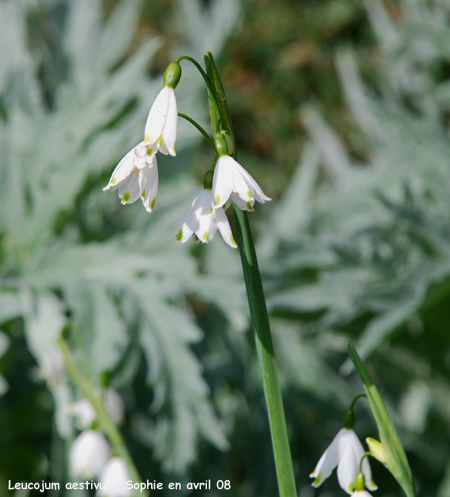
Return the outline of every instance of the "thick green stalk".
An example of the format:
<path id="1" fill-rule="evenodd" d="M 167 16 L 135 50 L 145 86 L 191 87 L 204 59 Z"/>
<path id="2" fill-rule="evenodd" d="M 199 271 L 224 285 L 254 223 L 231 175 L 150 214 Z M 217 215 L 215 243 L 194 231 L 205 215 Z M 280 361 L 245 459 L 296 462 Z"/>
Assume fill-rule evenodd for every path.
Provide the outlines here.
<path id="1" fill-rule="evenodd" d="M 278 482 L 280 497 L 296 497 L 297 493 L 287 432 L 283 405 L 275 355 L 262 283 L 252 236 L 246 213 L 234 205 L 234 211 L 236 222 L 238 242 L 249 304 L 259 362 L 262 371 L 265 397 L 268 411 Z"/>
<path id="2" fill-rule="evenodd" d="M 96 412 L 98 421 L 101 429 L 106 434 L 112 445 L 113 451 L 125 461 L 130 477 L 134 483 L 140 483 L 141 480 L 136 468 L 117 427 L 110 417 L 104 406 L 103 402 L 95 392 L 91 383 L 82 373 L 79 369 L 63 336 L 59 336 L 58 343 L 63 355 L 66 369 L 68 373 L 80 389 L 85 397 L 89 400 Z"/>

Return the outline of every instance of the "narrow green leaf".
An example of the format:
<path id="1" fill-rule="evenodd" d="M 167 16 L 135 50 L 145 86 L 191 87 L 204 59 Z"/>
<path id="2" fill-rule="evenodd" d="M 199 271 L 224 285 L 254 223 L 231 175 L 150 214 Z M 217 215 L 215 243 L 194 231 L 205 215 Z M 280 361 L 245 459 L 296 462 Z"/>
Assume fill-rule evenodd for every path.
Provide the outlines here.
<path id="1" fill-rule="evenodd" d="M 351 341 L 348 346 L 349 355 L 362 381 L 372 413 L 375 419 L 379 432 L 380 439 L 386 460 L 387 467 L 404 491 L 407 497 L 415 497 L 415 493 L 411 470 L 408 463 L 405 452 L 395 427 L 387 411 L 383 401 L 373 381 L 365 367 Z"/>

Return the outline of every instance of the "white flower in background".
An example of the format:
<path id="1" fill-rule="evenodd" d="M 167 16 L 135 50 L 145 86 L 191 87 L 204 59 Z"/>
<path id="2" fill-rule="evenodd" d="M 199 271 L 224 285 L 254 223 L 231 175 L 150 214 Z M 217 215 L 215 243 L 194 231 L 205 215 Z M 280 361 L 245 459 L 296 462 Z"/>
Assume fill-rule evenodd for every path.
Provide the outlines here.
<path id="1" fill-rule="evenodd" d="M 159 151 L 166 155 L 176 156 L 175 146 L 176 142 L 178 113 L 175 93 L 173 89 L 169 87 L 164 87 L 157 96 L 149 112 L 145 128 L 145 136 L 144 140 L 146 145 L 149 149 L 149 153 L 155 153 Z"/>
<path id="2" fill-rule="evenodd" d="M 100 475 L 110 457 L 110 447 L 105 437 L 99 431 L 88 430 L 81 433 L 74 442 L 71 448 L 69 456 L 70 468 L 70 473 L 75 477 L 79 476 L 88 479 Z"/>
<path id="3" fill-rule="evenodd" d="M 82 430 L 89 429 L 97 416 L 94 408 L 88 399 L 82 399 L 73 403 L 68 406 L 68 413 L 77 417 L 77 427 Z M 113 422 L 119 424 L 122 422 L 124 414 L 124 404 L 119 394 L 113 389 L 110 388 L 105 391 L 103 399 L 105 408 Z"/>
<path id="4" fill-rule="evenodd" d="M 359 472 L 359 465 L 365 451 L 361 443 L 353 429 L 342 428 L 335 437 L 320 459 L 316 467 L 309 477 L 316 478 L 311 486 L 318 487 L 326 479 L 328 478 L 335 467 L 338 466 L 337 474 L 339 483 L 342 489 L 351 494 L 355 487 L 355 479 Z M 366 483 L 366 487 L 370 490 L 378 489 L 372 479 L 370 465 L 366 457 L 362 464 L 362 471 L 364 475 Z"/>
<path id="5" fill-rule="evenodd" d="M 50 387 L 54 387 L 58 382 L 65 374 L 65 365 L 63 356 L 59 347 L 55 345 L 49 351 L 43 358 L 41 362 L 41 366 L 39 372 L 40 376 L 45 379 L 48 383 Z"/>
<path id="6" fill-rule="evenodd" d="M 351 497 L 372 497 L 370 493 L 364 490 L 355 490 L 351 495 Z"/>
<path id="7" fill-rule="evenodd" d="M 219 230 L 226 244 L 233 248 L 237 246 L 232 234 L 231 228 L 223 208 L 212 209 L 212 191 L 204 189 L 195 199 L 183 220 L 181 228 L 175 238 L 179 242 L 184 243 L 195 233 L 197 240 L 206 243 L 212 241 L 217 230 Z"/>
<path id="8" fill-rule="evenodd" d="M 88 399 L 82 399 L 73 403 L 72 403 L 67 406 L 67 412 L 72 415 L 76 417 L 76 423 L 78 428 L 82 430 L 89 429 L 96 417 L 96 413 L 91 403 Z"/>
<path id="9" fill-rule="evenodd" d="M 141 142 L 123 157 L 113 172 L 108 184 L 102 190 L 106 192 L 112 192 L 118 190 L 118 195 L 121 200 L 122 204 L 127 204 L 132 203 L 141 198 L 145 208 L 148 212 L 152 212 L 158 189 L 158 169 L 156 157 L 150 154 L 148 149 L 145 144 Z"/>
<path id="10" fill-rule="evenodd" d="M 255 200 L 262 203 L 272 200 L 265 195 L 260 187 L 250 174 L 234 159 L 231 156 L 225 155 L 218 159 L 215 169 L 214 174 L 212 190 L 214 208 L 219 208 L 225 205 L 230 198 L 240 209 L 252 211 Z"/>
<path id="11" fill-rule="evenodd" d="M 97 493 L 98 496 L 113 497 L 127 497 L 133 495 L 133 491 L 125 487 L 130 478 L 125 462 L 122 458 L 114 457 L 109 460 L 100 477 L 100 487 Z"/>

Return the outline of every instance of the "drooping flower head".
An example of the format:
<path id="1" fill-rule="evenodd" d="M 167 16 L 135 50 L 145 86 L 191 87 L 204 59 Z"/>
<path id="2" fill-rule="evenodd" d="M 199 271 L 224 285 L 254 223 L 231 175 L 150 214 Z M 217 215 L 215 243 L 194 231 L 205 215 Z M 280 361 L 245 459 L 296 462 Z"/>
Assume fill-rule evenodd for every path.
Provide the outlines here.
<path id="1" fill-rule="evenodd" d="M 265 195 L 259 185 L 247 171 L 234 159 L 228 155 L 222 155 L 218 160 L 215 169 L 212 188 L 214 209 L 224 206 L 230 198 L 240 209 L 245 210 L 252 211 L 255 200 L 260 203 L 264 203 L 271 200 L 270 198 Z"/>
<path id="2" fill-rule="evenodd" d="M 69 456 L 70 464 L 70 471 L 74 478 L 78 476 L 89 479 L 99 475 L 105 466 L 110 456 L 110 447 L 105 437 L 100 432 L 92 430 L 86 430 L 81 433 L 74 442 L 71 448 Z"/>
<path id="3" fill-rule="evenodd" d="M 133 490 L 128 488 L 127 487 L 127 482 L 131 479 L 124 460 L 119 457 L 113 457 L 108 462 L 101 474 L 100 479 L 100 486 L 97 492 L 97 496 L 114 497 L 128 497 L 133 495 Z"/>
<path id="4" fill-rule="evenodd" d="M 344 427 L 337 434 L 329 446 L 322 455 L 316 467 L 310 476 L 315 479 L 311 486 L 317 487 L 321 485 L 331 474 L 334 468 L 337 466 L 338 481 L 342 489 L 351 495 L 355 487 L 355 480 L 359 472 L 360 463 L 365 451 L 359 439 L 353 430 L 354 420 L 354 416 L 353 411 L 349 411 L 344 418 Z M 370 465 L 368 460 L 365 457 L 362 463 L 362 472 L 365 478 L 366 486 L 369 490 L 376 490 L 377 487 L 372 478 Z"/>
<path id="5" fill-rule="evenodd" d="M 144 142 L 152 155 L 159 151 L 165 154 L 176 155 L 175 145 L 176 144 L 178 113 L 176 98 L 174 90 L 180 80 L 181 74 L 181 66 L 176 62 L 172 62 L 167 69 L 164 78 L 164 86 L 156 98 L 149 112 L 145 128 L 145 135 Z"/>
<path id="6" fill-rule="evenodd" d="M 108 183 L 102 190 L 106 192 L 112 192 L 118 190 L 118 195 L 123 205 L 133 203 L 140 198 L 145 208 L 148 212 L 152 212 L 158 189 L 158 169 L 156 157 L 149 153 L 148 149 L 145 144 L 141 142 L 123 157 L 114 170 Z"/>
<path id="7" fill-rule="evenodd" d="M 237 246 L 232 234 L 231 228 L 223 208 L 212 209 L 212 190 L 204 189 L 196 198 L 187 212 L 182 222 L 181 228 L 175 238 L 179 243 L 185 243 L 194 233 L 198 241 L 205 243 L 212 241 L 218 228 L 226 244 L 233 248 Z"/>

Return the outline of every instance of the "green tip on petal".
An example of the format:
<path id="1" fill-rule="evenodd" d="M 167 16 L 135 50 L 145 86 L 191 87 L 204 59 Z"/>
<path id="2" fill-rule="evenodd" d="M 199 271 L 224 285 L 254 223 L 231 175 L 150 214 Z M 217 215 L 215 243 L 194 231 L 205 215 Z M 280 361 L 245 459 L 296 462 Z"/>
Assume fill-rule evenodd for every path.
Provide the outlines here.
<path id="1" fill-rule="evenodd" d="M 216 195 L 216 199 L 215 197 L 216 202 L 215 206 L 217 207 L 219 205 L 220 201 L 220 195 Z"/>
<path id="2" fill-rule="evenodd" d="M 351 493 L 349 494 L 353 493 L 353 490 L 354 486 L 352 482 L 350 482 L 348 487 L 349 491 L 348 493 Z"/>
<path id="3" fill-rule="evenodd" d="M 177 241 L 181 241 L 183 237 L 183 231 L 181 228 L 178 233 L 175 237 L 175 238 Z"/>
<path id="4" fill-rule="evenodd" d="M 144 189 L 141 194 L 141 199 L 145 199 L 146 194 L 146 190 Z"/>
<path id="5" fill-rule="evenodd" d="M 117 177 L 114 177 L 110 182 L 109 184 L 112 186 L 117 182 Z"/>
<path id="6" fill-rule="evenodd" d="M 252 194 L 251 194 L 250 190 L 247 190 L 247 194 L 249 199 L 252 200 L 253 198 Z"/>
<path id="7" fill-rule="evenodd" d="M 124 202 L 128 202 L 130 200 L 131 196 L 130 192 L 125 192 L 123 196 L 122 197 L 122 201 Z"/>
<path id="8" fill-rule="evenodd" d="M 231 237 L 231 243 L 235 246 L 237 247 L 237 244 L 232 234 Z"/>
<path id="9" fill-rule="evenodd" d="M 146 154 L 149 156 L 151 156 L 153 152 L 153 147 L 148 147 L 147 150 Z M 146 141 L 151 140 L 150 139 L 150 138 L 147 134 L 146 136 Z M 148 140 L 147 139 L 148 136 Z"/>
<path id="10" fill-rule="evenodd" d="M 370 481 L 373 488 L 371 489 L 374 490 L 378 489 L 378 487 L 374 481 L 372 477 L 370 480 Z"/>
<path id="11" fill-rule="evenodd" d="M 144 138 L 144 142 L 149 142 L 150 140 L 150 136 L 149 134 L 145 134 Z M 151 151 L 151 148 L 150 149 Z M 148 151 L 147 152 L 148 154 Z"/>
<path id="12" fill-rule="evenodd" d="M 322 474 L 323 473 L 319 473 L 319 475 L 315 479 L 312 484 L 312 485 L 316 487 L 320 485 L 321 484 Z"/>
<path id="13" fill-rule="evenodd" d="M 207 242 L 209 241 L 209 233 L 210 232 L 206 231 L 203 233 L 202 240 L 202 241 Z"/>
<path id="14" fill-rule="evenodd" d="M 154 205 L 156 201 L 156 196 L 155 199 L 154 197 L 150 203 L 150 209 L 153 210 Z"/>
<path id="15" fill-rule="evenodd" d="M 248 211 L 252 211 L 254 210 L 250 202 L 247 202 L 246 204 Z"/>

